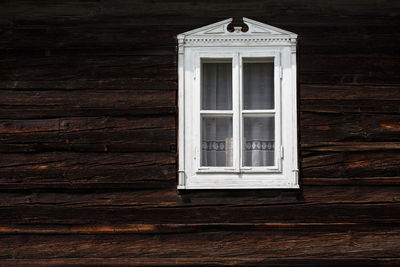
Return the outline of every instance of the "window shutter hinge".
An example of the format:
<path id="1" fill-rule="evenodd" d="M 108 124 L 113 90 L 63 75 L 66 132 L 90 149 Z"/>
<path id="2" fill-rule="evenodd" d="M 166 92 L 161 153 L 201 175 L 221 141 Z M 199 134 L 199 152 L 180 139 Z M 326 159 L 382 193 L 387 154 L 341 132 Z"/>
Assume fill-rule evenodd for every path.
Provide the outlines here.
<path id="1" fill-rule="evenodd" d="M 282 146 L 280 146 L 280 153 L 282 160 L 284 157 L 284 147 Z"/>
<path id="2" fill-rule="evenodd" d="M 279 66 L 279 76 L 281 80 L 283 76 L 283 70 L 282 66 Z"/>
<path id="3" fill-rule="evenodd" d="M 298 185 L 299 175 L 299 170 L 295 169 L 296 170 L 292 170 L 293 174 L 294 181 L 293 181 L 295 185 Z"/>

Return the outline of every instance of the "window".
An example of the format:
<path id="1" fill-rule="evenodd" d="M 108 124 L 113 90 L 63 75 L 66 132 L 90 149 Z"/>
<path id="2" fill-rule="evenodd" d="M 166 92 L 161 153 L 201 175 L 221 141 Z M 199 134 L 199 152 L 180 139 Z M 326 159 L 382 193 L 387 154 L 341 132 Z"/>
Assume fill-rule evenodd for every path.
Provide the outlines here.
<path id="1" fill-rule="evenodd" d="M 179 54 L 178 59 L 179 85 L 179 189 L 239 189 L 262 188 L 298 188 L 297 124 L 296 93 L 296 41 L 297 35 L 247 18 L 243 18 L 247 31 L 235 26 L 233 31 L 228 30 L 233 19 L 226 20 L 178 35 Z"/>

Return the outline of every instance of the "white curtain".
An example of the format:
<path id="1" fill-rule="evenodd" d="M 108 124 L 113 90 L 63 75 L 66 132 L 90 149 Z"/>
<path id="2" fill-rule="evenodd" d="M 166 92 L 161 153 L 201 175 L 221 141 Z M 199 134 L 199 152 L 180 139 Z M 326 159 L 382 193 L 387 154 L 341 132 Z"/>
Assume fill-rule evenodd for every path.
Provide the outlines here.
<path id="1" fill-rule="evenodd" d="M 204 117 L 202 120 L 202 166 L 232 166 L 232 117 Z"/>
<path id="2" fill-rule="evenodd" d="M 244 125 L 243 152 L 244 150 L 243 165 L 246 166 L 274 166 L 274 150 L 275 146 L 274 137 L 274 117 L 244 117 Z"/>
<path id="3" fill-rule="evenodd" d="M 252 117 L 250 115 L 243 118 L 243 166 L 274 166 L 275 131 L 274 116 Z M 201 166 L 232 166 L 232 117 L 202 117 L 202 139 L 201 162 Z M 202 80 L 201 105 L 203 110 L 232 110 L 232 63 L 203 63 L 202 68 Z M 244 63 L 243 74 L 243 108 L 248 110 L 255 109 L 274 109 L 274 78 L 273 73 L 274 67 L 273 63 Z"/>
<path id="4" fill-rule="evenodd" d="M 247 110 L 256 109 L 274 109 L 274 63 L 243 63 L 243 95 L 244 99 L 243 103 L 244 105 L 243 109 Z"/>
<path id="5" fill-rule="evenodd" d="M 244 117 L 243 126 L 244 126 L 243 149 L 244 153 L 243 162 L 244 166 L 274 166 L 274 150 L 275 146 L 274 137 L 274 117 L 250 117 Z M 259 109 L 274 109 L 274 63 L 244 63 L 243 74 L 243 85 L 244 109 L 246 110 Z"/>
<path id="6" fill-rule="evenodd" d="M 202 166 L 232 166 L 232 117 L 204 117 L 202 120 Z M 225 63 L 202 63 L 202 110 L 232 110 L 232 64 L 227 62 Z"/>
<path id="7" fill-rule="evenodd" d="M 203 63 L 202 74 L 202 110 L 232 110 L 232 63 Z"/>

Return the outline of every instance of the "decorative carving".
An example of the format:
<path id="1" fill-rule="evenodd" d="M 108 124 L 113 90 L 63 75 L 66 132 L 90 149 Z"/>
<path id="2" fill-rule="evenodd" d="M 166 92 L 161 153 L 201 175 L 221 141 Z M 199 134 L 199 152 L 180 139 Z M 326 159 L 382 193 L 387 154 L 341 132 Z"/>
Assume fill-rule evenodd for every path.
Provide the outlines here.
<path id="1" fill-rule="evenodd" d="M 232 19 L 225 20 L 220 22 L 184 33 L 178 36 L 178 44 L 184 46 L 253 46 L 274 45 L 295 45 L 297 35 L 293 33 L 282 30 L 269 25 L 265 24 L 245 18 L 242 19 L 248 29 L 245 33 L 243 30 L 243 26 L 234 26 L 232 31 L 228 31 L 228 26 L 232 24 Z"/>
<path id="2" fill-rule="evenodd" d="M 242 31 L 242 27 L 240 26 L 235 26 L 234 28 L 234 32 L 237 33 L 241 33 Z"/>

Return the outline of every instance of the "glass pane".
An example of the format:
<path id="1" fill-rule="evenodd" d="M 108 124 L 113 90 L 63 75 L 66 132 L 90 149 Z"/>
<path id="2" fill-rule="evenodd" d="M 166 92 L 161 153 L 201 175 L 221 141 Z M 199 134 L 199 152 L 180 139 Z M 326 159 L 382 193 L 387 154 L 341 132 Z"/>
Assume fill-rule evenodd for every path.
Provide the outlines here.
<path id="1" fill-rule="evenodd" d="M 243 63 L 243 86 L 244 108 L 245 110 L 260 109 L 274 109 L 274 63 Z"/>
<path id="2" fill-rule="evenodd" d="M 202 139 L 201 162 L 201 166 L 232 166 L 232 156 L 233 158 L 232 149 L 232 117 L 202 117 Z"/>
<path id="3" fill-rule="evenodd" d="M 232 110 L 232 62 L 227 63 L 202 63 L 202 80 L 201 84 L 202 88 L 201 93 L 201 101 L 202 105 L 201 106 L 203 110 Z"/>
<path id="4" fill-rule="evenodd" d="M 244 123 L 243 152 L 243 166 L 274 166 L 274 150 L 275 146 L 274 135 L 275 130 L 274 123 L 274 117 L 244 117 Z"/>

